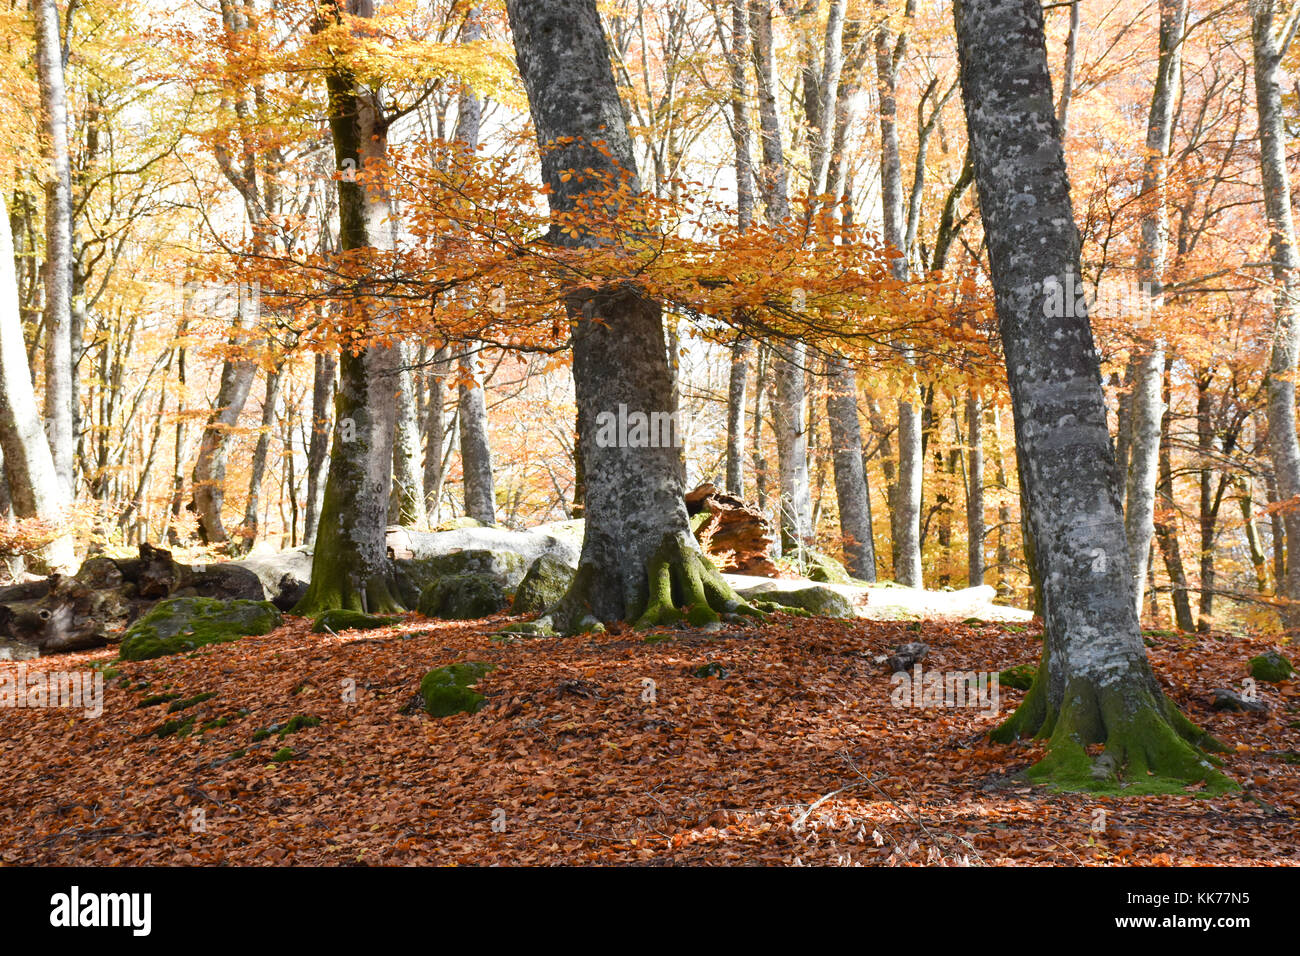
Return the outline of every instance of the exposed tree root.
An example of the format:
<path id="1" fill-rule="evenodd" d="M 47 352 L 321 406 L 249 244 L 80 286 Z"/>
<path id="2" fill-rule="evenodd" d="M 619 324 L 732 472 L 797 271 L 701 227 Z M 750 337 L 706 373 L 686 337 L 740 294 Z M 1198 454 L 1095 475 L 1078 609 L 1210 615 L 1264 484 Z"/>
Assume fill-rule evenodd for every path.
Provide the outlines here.
<path id="1" fill-rule="evenodd" d="M 738 596 L 713 565 L 684 534 L 666 536 L 647 564 L 648 595 L 644 608 L 631 608 L 628 617 L 638 629 L 685 623 L 706 629 L 718 626 L 723 621 L 747 617 L 766 618 L 764 612 Z M 504 631 L 541 636 L 569 635 L 603 631 L 605 626 L 592 614 L 591 590 L 598 578 L 593 567 L 581 564 L 578 573 L 563 598 L 536 620 L 510 625 Z"/>
<path id="2" fill-rule="evenodd" d="M 646 608 L 636 617 L 636 627 L 645 628 L 686 622 L 694 626 L 708 628 L 718 625 L 726 616 L 750 616 L 764 618 L 764 613 L 737 595 L 709 560 L 683 535 L 666 535 L 650 561 L 647 570 L 649 589 Z"/>
<path id="3" fill-rule="evenodd" d="M 1091 680 L 1076 679 L 1066 687 L 1060 708 L 1048 707 L 1046 653 L 1041 667 L 1021 706 L 990 735 L 999 743 L 1030 737 L 1047 740 L 1047 755 L 1025 773 L 1029 780 L 1059 789 L 1131 794 L 1184 792 L 1189 784 L 1204 784 L 1204 792 L 1215 793 L 1238 789 L 1237 784 L 1216 769 L 1211 751 L 1225 752 L 1228 748 L 1189 720 L 1159 691 L 1153 692 L 1139 680 L 1122 680 L 1100 688 Z M 1104 744 L 1104 750 L 1094 758 L 1086 751 L 1089 744 Z"/>
<path id="4" fill-rule="evenodd" d="M 376 575 L 363 581 L 348 573 L 345 568 L 331 569 L 325 573 L 313 566 L 312 579 L 306 593 L 290 613 L 302 616 L 314 616 L 328 610 L 339 609 L 357 611 L 378 615 L 400 613 L 407 610 L 397 592 L 395 582 L 390 575 Z"/>

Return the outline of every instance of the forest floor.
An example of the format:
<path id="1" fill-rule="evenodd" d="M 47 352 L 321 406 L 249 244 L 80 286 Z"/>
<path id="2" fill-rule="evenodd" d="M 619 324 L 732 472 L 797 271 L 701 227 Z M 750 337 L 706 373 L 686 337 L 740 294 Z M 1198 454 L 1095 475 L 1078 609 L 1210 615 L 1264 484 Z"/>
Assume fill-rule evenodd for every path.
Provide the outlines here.
<path id="1" fill-rule="evenodd" d="M 994 671 L 1039 659 L 1036 625 L 814 620 L 786 617 L 717 634 L 677 631 L 650 638 L 631 630 L 573 639 L 508 639 L 495 634 L 505 619 L 450 623 L 410 616 L 402 626 L 318 636 L 299 618 L 270 634 L 147 662 L 115 664 L 112 649 L 0 666 L 51 671 L 99 663 L 109 669 L 102 717 L 68 710 L 0 710 L 0 862 L 7 864 L 863 864 L 867 865 L 1134 864 L 1300 864 L 1300 680 L 1259 687 L 1267 714 L 1228 714 L 1208 708 L 1211 688 L 1241 685 L 1246 659 L 1270 646 L 1262 638 L 1153 636 L 1152 661 L 1171 696 L 1191 718 L 1234 747 L 1224 768 L 1244 789 L 1239 794 L 1114 797 L 1056 793 L 1011 779 L 1042 753 L 1039 744 L 992 745 L 985 736 L 999 719 L 985 708 L 893 707 L 890 678 L 876 658 L 913 639 L 932 645 L 926 669 Z M 462 659 L 497 664 L 478 686 L 488 700 L 481 712 L 436 719 L 410 708 L 423 673 Z M 172 715 L 151 697 L 179 695 L 179 701 L 214 695 Z M 166 720 L 196 718 L 186 736 L 157 736 Z M 321 720 L 282 737 L 275 731 L 297 716 Z M 1003 686 L 1000 713 L 1008 714 L 1023 694 Z M 694 676 L 708 662 L 721 666 L 722 674 Z"/>

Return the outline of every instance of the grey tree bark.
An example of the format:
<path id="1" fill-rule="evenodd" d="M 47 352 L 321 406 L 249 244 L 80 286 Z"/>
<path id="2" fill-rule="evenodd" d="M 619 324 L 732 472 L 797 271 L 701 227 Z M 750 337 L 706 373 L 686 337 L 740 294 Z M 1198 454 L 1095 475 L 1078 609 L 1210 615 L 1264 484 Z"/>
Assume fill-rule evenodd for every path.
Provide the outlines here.
<path id="1" fill-rule="evenodd" d="M 390 523 L 423 530 L 427 523 L 421 462 L 419 407 L 411 365 L 412 348 L 409 343 L 401 342 L 396 345 L 398 366 L 397 393 L 394 397 L 393 482 L 390 504 Z"/>
<path id="2" fill-rule="evenodd" d="M 732 130 L 737 198 L 737 227 L 740 232 L 747 230 L 753 223 L 754 187 L 750 142 L 749 97 L 746 67 L 750 49 L 747 0 L 731 0 L 731 42 L 727 52 L 731 88 Z M 749 362 L 755 351 L 753 338 L 741 334 L 732 345 L 729 374 L 726 461 L 726 486 L 728 493 L 744 498 L 744 466 L 745 406 L 748 383 Z"/>
<path id="3" fill-rule="evenodd" d="M 1147 206 L 1142 219 L 1136 271 L 1142 296 L 1149 296 L 1153 312 L 1163 304 L 1164 277 L 1168 244 L 1167 171 L 1176 103 L 1180 88 L 1183 31 L 1187 13 L 1187 0 L 1160 0 L 1159 60 L 1156 80 L 1148 118 L 1142 190 Z M 1140 617 L 1148 573 L 1154 524 L 1156 486 L 1158 481 L 1161 427 L 1165 411 L 1162 389 L 1166 359 L 1164 342 L 1158 331 L 1141 336 L 1135 346 L 1130 412 L 1132 418 L 1125 515 L 1126 535 L 1133 560 L 1131 592 L 1135 609 Z"/>
<path id="4" fill-rule="evenodd" d="M 495 491 L 488 426 L 488 416 L 480 353 L 476 350 L 465 350 L 459 358 L 460 376 L 458 387 L 458 406 L 465 514 L 488 526 L 496 524 Z"/>
<path id="5" fill-rule="evenodd" d="M 45 185 L 46 205 L 46 255 L 44 267 L 45 300 L 44 399 L 45 427 L 53 458 L 56 480 L 64 502 L 73 499 L 73 465 L 75 438 L 73 431 L 74 365 L 72 351 L 72 284 L 73 274 L 72 207 L 68 120 L 59 13 L 57 0 L 38 0 L 32 5 L 36 23 L 36 59 L 42 109 L 44 155 L 49 165 L 49 178 Z"/>
<path id="6" fill-rule="evenodd" d="M 967 494 L 966 501 L 968 553 L 968 588 L 982 585 L 985 571 L 984 540 L 986 534 L 984 485 L 985 473 L 983 442 L 983 404 L 977 395 L 969 394 L 966 399 L 965 412 L 968 450 L 966 474 Z"/>
<path id="7" fill-rule="evenodd" d="M 1300 630 L 1300 561 L 1290 559 L 1300 545 L 1300 442 L 1297 438 L 1295 373 L 1300 353 L 1300 255 L 1297 251 L 1287 159 L 1282 92 L 1282 59 L 1300 21 L 1300 3 L 1293 5 L 1279 31 L 1275 30 L 1277 0 L 1250 0 L 1252 47 L 1260 148 L 1261 175 L 1275 293 L 1274 304 L 1275 323 L 1269 366 L 1267 409 L 1269 444 L 1278 496 L 1284 507 L 1282 515 L 1288 555 L 1285 577 L 1278 580 L 1278 595 L 1285 600 L 1281 618 L 1288 631 Z"/>
<path id="8" fill-rule="evenodd" d="M 446 438 L 446 424 L 444 412 L 448 350 L 447 345 L 439 345 L 435 351 L 429 376 L 424 425 L 425 456 L 423 485 L 426 502 L 426 511 L 431 524 L 436 524 L 440 514 L 440 502 L 444 477 L 443 457 Z"/>
<path id="9" fill-rule="evenodd" d="M 894 275 L 902 281 L 909 277 L 906 246 L 901 158 L 897 128 L 897 79 L 908 38 L 906 26 L 896 37 L 884 22 L 875 35 L 876 70 L 879 93 L 879 119 L 881 138 L 881 181 L 883 238 L 887 246 L 898 254 L 890 263 Z M 898 480 L 891 501 L 891 524 L 894 541 L 894 581 L 912 587 L 923 587 L 920 523 L 922 506 L 923 458 L 920 417 L 917 411 L 915 389 L 909 386 L 897 405 L 899 428 L 898 455 Z"/>
<path id="10" fill-rule="evenodd" d="M 385 539 L 392 478 L 393 393 L 397 390 L 398 366 L 397 348 L 391 346 L 369 346 L 356 353 L 346 349 L 340 353 L 334 440 L 315 545 L 310 586 L 293 613 L 305 615 L 336 608 L 382 613 L 403 609 Z M 386 162 L 387 126 L 376 90 L 357 79 L 346 62 L 336 62 L 326 77 L 331 132 L 337 169 L 361 169 Z M 342 178 L 338 181 L 339 237 L 343 252 L 379 247 L 392 240 L 391 201 L 381 184 Z M 317 29 L 330 22 L 341 23 L 344 11 L 363 17 L 374 15 L 370 0 L 331 0 L 320 7 Z M 383 317 L 368 316 L 365 321 L 372 324 Z"/>
<path id="11" fill-rule="evenodd" d="M 682 606 L 692 624 L 716 623 L 719 613 L 753 611 L 735 595 L 700 552 L 688 525 L 677 447 L 629 447 L 598 440 L 600 416 L 626 409 L 671 414 L 671 382 L 660 306 L 629 282 L 596 290 L 574 290 L 565 302 L 573 329 L 573 370 L 579 422 L 579 441 L 586 474 L 584 538 L 577 576 L 567 594 L 533 628 L 551 625 L 564 632 L 592 630 L 605 621 L 632 619 L 645 626 L 681 619 Z M 526 86 L 553 215 L 565 215 L 596 186 L 592 180 L 560 175 L 563 170 L 592 168 L 626 182 L 633 194 L 639 191 L 633 148 L 616 87 L 595 0 L 556 0 L 543 4 L 522 0 L 507 0 L 520 74 Z M 579 248 L 594 240 L 577 222 L 569 234 L 552 229 L 550 242 Z"/>
<path id="12" fill-rule="evenodd" d="M 307 460 L 307 493 L 305 507 L 303 542 L 308 545 L 314 544 L 323 498 L 331 433 L 337 363 L 337 355 L 318 352 L 314 359 L 312 411 L 312 428 Z"/>
<path id="13" fill-rule="evenodd" d="M 1174 786 L 1183 781 L 1206 781 L 1212 789 L 1233 785 L 1209 763 L 1201 748 L 1215 745 L 1165 698 L 1148 661 L 1128 589 L 1131 572 L 1097 354 L 1087 316 L 1051 316 L 1046 280 L 1080 274 L 1080 239 L 1074 220 L 1060 135 L 1054 112 L 1041 8 L 1036 0 L 959 0 L 954 10 L 965 109 L 1014 414 L 1022 477 L 1044 596 L 1045 646 L 1036 678 L 1019 709 L 997 731 L 998 740 L 1033 734 L 1049 738 L 1046 757 L 1030 771 L 1030 778 L 1072 788 L 1112 787 L 1120 774 L 1139 787 Z M 1104 752 L 1094 760 L 1085 747 L 1104 743 Z"/>
<path id="14" fill-rule="evenodd" d="M 3 470 L 13 514 L 17 518 L 37 518 L 57 528 L 64 519 L 64 509 L 68 503 L 61 493 L 50 448 L 43 429 L 29 370 L 23 334 L 10 223 L 4 197 L 0 194 L 0 451 L 3 455 Z M 72 537 L 66 533 L 58 536 L 26 560 L 32 570 L 43 573 L 71 570 L 74 558 Z"/>
<path id="15" fill-rule="evenodd" d="M 267 372 L 260 430 L 254 450 L 250 472 L 250 478 L 243 521 L 237 533 L 234 550 L 238 553 L 247 553 L 255 544 L 259 528 L 259 516 L 260 490 L 265 474 L 272 432 L 276 418 L 283 367 L 282 361 Z"/>
<path id="16" fill-rule="evenodd" d="M 871 524 L 871 506 L 864 469 L 860 420 L 858 414 L 856 377 L 852 366 L 846 359 L 836 356 L 828 359 L 829 382 L 826 401 L 841 534 L 846 567 L 855 578 L 870 582 L 876 581 L 876 563 Z"/>
<path id="17" fill-rule="evenodd" d="M 812 511 L 808 464 L 806 408 L 806 350 L 802 343 L 778 343 L 771 346 L 771 365 L 775 394 L 770 413 L 778 454 L 779 522 L 782 549 L 786 552 L 794 551 L 797 559 L 799 549 L 812 544 Z M 764 198 L 766 222 L 773 228 L 786 227 L 789 216 L 788 183 L 776 100 L 777 80 L 775 69 L 771 0 L 756 0 L 751 9 L 751 25 L 758 92 L 762 163 L 760 173 L 760 190 Z"/>

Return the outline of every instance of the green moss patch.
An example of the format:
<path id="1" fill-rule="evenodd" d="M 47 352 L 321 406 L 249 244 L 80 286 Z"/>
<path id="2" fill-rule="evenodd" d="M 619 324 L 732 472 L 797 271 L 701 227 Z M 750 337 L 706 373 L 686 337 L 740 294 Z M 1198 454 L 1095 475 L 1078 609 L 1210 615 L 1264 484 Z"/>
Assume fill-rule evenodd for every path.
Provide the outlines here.
<path id="1" fill-rule="evenodd" d="M 1029 690 L 1037 673 L 1037 669 L 1034 665 L 1020 664 L 999 672 L 999 685 L 1002 686 L 1025 691 Z"/>
<path id="2" fill-rule="evenodd" d="M 557 604 L 567 591 L 576 576 L 576 569 L 549 555 L 544 555 L 533 562 L 515 592 L 512 607 L 513 613 L 520 614 L 540 613 Z"/>
<path id="3" fill-rule="evenodd" d="M 224 600 L 196 597 L 162 600 L 125 632 L 119 650 L 120 660 L 141 661 L 192 650 L 206 645 L 229 642 L 244 637 L 269 633 L 282 623 L 280 612 L 269 602 L 245 600 Z"/>
<path id="4" fill-rule="evenodd" d="M 795 590 L 774 590 L 746 593 L 763 608 L 771 607 L 789 613 L 790 609 L 805 612 L 809 615 L 841 619 L 850 619 L 856 616 L 852 607 L 848 600 L 837 592 L 827 588 L 814 586 Z"/>
<path id="5" fill-rule="evenodd" d="M 1290 661 L 1278 651 L 1272 649 L 1264 654 L 1249 659 L 1249 668 L 1251 676 L 1257 680 L 1274 683 L 1289 679 L 1294 673 L 1294 668 Z"/>
<path id="6" fill-rule="evenodd" d="M 475 713 L 484 705 L 486 698 L 472 689 L 487 673 L 497 666 L 491 663 L 470 661 L 458 663 L 434 669 L 427 673 L 420 683 L 420 692 L 426 712 L 435 717 L 443 717 L 458 713 Z"/>
<path id="7" fill-rule="evenodd" d="M 492 574 L 465 573 L 445 576 L 438 579 L 421 594 L 418 611 L 427 617 L 457 620 L 469 620 L 487 617 L 505 610 L 509 604 L 503 578 Z"/>
<path id="8" fill-rule="evenodd" d="M 347 630 L 368 630 L 391 626 L 400 623 L 402 619 L 398 617 L 370 615 L 363 612 L 344 609 L 330 609 L 314 618 L 312 632 L 316 633 L 337 632 Z"/>
<path id="9" fill-rule="evenodd" d="M 184 700 L 179 699 L 170 704 L 167 710 L 168 713 L 175 713 L 197 705 L 217 696 L 216 692 L 204 692 Z"/>

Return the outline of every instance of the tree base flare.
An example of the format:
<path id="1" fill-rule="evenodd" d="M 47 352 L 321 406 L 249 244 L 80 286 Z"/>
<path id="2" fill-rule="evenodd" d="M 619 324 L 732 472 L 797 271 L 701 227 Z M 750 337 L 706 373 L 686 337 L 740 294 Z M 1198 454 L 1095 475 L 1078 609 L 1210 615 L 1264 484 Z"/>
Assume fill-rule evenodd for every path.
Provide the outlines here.
<path id="1" fill-rule="evenodd" d="M 1209 795 L 1241 789 L 1236 783 L 1216 769 L 1211 751 L 1225 752 L 1228 748 L 1186 718 L 1168 699 L 1135 684 L 1118 684 L 1103 688 L 1081 679 L 1068 684 L 1060 708 L 1053 712 L 1048 708 L 1045 679 L 1035 680 L 1021 706 L 990 735 L 995 742 L 1007 742 L 1031 736 L 1048 741 L 1045 757 L 1025 772 L 1027 780 L 1060 791 L 1084 791 L 1128 795 L 1184 793 L 1190 785 L 1202 785 L 1201 793 Z M 1094 758 L 1086 748 L 1094 743 L 1105 746 Z"/>
<path id="2" fill-rule="evenodd" d="M 346 573 L 323 574 L 314 567 L 312 579 L 306 593 L 289 613 L 299 616 L 316 617 L 330 610 L 346 610 L 372 615 L 386 615 L 401 614 L 407 610 L 397 593 L 396 582 L 392 575 L 379 575 L 364 581 L 358 581 Z"/>
<path id="3" fill-rule="evenodd" d="M 647 607 L 636 617 L 635 626 L 640 629 L 683 623 L 706 629 L 718 628 L 724 618 L 734 619 L 738 616 L 765 617 L 765 613 L 738 596 L 708 559 L 683 535 L 666 535 L 647 566 L 648 588 Z"/>
<path id="4" fill-rule="evenodd" d="M 708 630 L 716 628 L 725 620 L 737 620 L 743 617 L 766 618 L 764 612 L 737 595 L 707 558 L 699 552 L 686 535 L 668 534 L 647 564 L 648 595 L 644 608 L 630 610 L 629 617 L 638 629 L 684 624 Z M 582 565 L 564 596 L 538 619 L 508 626 L 503 631 L 536 636 L 567 636 L 606 630 L 592 612 L 592 592 L 598 577 L 590 565 Z"/>

